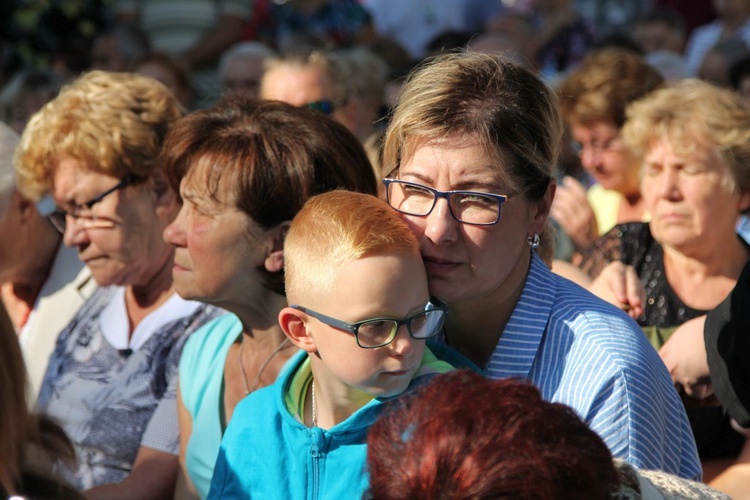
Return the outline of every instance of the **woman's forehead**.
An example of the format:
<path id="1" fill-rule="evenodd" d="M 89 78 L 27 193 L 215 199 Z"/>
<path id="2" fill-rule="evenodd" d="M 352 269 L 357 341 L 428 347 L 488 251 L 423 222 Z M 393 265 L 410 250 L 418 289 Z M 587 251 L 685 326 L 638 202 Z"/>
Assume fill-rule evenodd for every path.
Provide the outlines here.
<path id="1" fill-rule="evenodd" d="M 225 203 L 233 203 L 235 196 L 235 190 L 234 186 L 236 183 L 235 175 L 223 168 L 216 162 L 206 157 L 202 157 L 194 162 L 187 170 L 180 184 L 180 191 L 184 194 L 186 191 L 195 196 L 205 197 L 209 197 L 214 200 Z"/>
<path id="2" fill-rule="evenodd" d="M 450 167 L 453 174 L 458 176 L 485 177 L 492 178 L 496 183 L 507 184 L 511 182 L 511 170 L 508 162 L 511 157 L 510 153 L 498 151 L 487 145 L 474 135 L 464 134 L 458 134 L 452 136 L 433 138 L 412 139 L 406 152 L 401 158 L 400 167 L 414 163 L 415 156 L 419 155 L 423 148 L 431 148 L 449 153 L 459 161 Z M 418 168 L 427 166 L 426 165 L 411 165 Z"/>

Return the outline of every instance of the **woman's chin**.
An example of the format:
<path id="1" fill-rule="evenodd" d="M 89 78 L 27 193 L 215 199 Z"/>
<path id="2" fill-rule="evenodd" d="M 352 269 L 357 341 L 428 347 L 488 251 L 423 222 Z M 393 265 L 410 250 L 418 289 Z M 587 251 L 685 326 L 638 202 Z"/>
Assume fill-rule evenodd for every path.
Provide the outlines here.
<path id="1" fill-rule="evenodd" d="M 121 271 L 119 272 L 109 269 L 99 268 L 98 269 L 90 268 L 93 278 L 99 286 L 103 287 L 108 286 L 126 286 L 130 284 L 127 274 Z"/>

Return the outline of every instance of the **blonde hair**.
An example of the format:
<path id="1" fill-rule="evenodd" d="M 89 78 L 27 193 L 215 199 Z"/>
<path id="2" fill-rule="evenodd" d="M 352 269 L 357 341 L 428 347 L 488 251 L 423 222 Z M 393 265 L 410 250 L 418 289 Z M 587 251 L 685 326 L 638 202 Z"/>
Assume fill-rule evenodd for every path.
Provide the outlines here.
<path id="1" fill-rule="evenodd" d="M 148 178 L 156 167 L 156 159 L 163 140 L 171 123 L 182 115 L 182 108 L 169 90 L 159 82 L 151 78 L 136 74 L 93 71 L 82 76 L 64 88 L 58 96 L 34 115 L 23 132 L 16 155 L 17 185 L 22 194 L 34 201 L 50 190 L 56 162 L 65 157 L 71 157 L 83 163 L 87 169 L 122 178 L 129 174 L 139 181 Z"/>
<path id="2" fill-rule="evenodd" d="M 596 122 L 610 122 L 620 128 L 625 121 L 625 110 L 628 104 L 663 85 L 664 79 L 659 71 L 647 63 L 645 59 L 637 54 L 625 49 L 609 48 L 592 52 L 585 57 L 580 67 L 572 72 L 559 86 L 558 91 L 563 112 L 568 122 L 587 125 Z"/>
<path id="3" fill-rule="evenodd" d="M 386 171 L 394 170 L 413 153 L 410 149 L 425 141 L 447 139 L 465 135 L 477 140 L 493 160 L 504 182 L 530 200 L 537 201 L 543 198 L 553 177 L 553 172 L 559 157 L 563 132 L 563 123 L 555 94 L 533 73 L 501 55 L 470 52 L 461 52 L 441 55 L 427 62 L 410 74 L 403 88 L 384 141 L 383 166 Z M 554 252 L 553 230 L 548 221 L 538 251 L 548 264 Z"/>
<path id="4" fill-rule="evenodd" d="M 310 199 L 295 217 L 284 242 L 284 257 L 286 292 L 291 302 L 313 293 L 324 293 L 329 290 L 336 275 L 336 270 L 344 263 L 370 256 L 393 255 L 420 257 L 418 241 L 407 225 L 387 203 L 371 195 L 338 190 L 318 195 Z"/>
<path id="5" fill-rule="evenodd" d="M 625 143 L 641 159 L 656 142 L 666 139 L 679 154 L 689 157 L 701 144 L 713 146 L 726 165 L 729 173 L 726 177 L 727 187 L 739 194 L 750 193 L 750 106 L 736 93 L 696 79 L 687 79 L 668 88 L 661 89 L 634 103 L 627 110 L 627 121 L 622 130 L 622 136 Z"/>

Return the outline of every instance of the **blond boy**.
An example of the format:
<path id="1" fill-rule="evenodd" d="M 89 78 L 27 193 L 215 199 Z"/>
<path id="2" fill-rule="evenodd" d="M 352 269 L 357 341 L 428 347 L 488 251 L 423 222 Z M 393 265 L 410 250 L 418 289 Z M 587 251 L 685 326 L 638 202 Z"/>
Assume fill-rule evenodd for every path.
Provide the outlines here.
<path id="1" fill-rule="evenodd" d="M 239 403 L 223 440 L 208 498 L 360 498 L 369 485 L 364 472 L 367 430 L 376 418 L 384 402 L 409 391 L 433 374 L 450 370 L 451 366 L 435 357 L 425 345 L 425 339 L 441 332 L 447 309 L 428 295 L 427 280 L 417 240 L 397 214 L 385 203 L 372 196 L 336 190 L 312 198 L 296 216 L 286 237 L 284 252 L 287 296 L 290 306 L 280 311 L 279 322 L 289 339 L 302 350 L 286 364 L 275 385 L 259 390 Z"/>

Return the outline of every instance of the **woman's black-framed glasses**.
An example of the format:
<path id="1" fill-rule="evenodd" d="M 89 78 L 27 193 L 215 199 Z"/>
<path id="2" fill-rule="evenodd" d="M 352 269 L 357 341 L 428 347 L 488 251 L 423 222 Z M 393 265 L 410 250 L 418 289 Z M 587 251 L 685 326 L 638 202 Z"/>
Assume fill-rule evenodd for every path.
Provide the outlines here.
<path id="1" fill-rule="evenodd" d="M 114 186 L 99 194 L 84 203 L 71 205 L 65 208 L 58 207 L 53 213 L 49 215 L 49 219 L 58 231 L 65 234 L 66 224 L 66 217 L 69 216 L 74 219 L 85 228 L 102 228 L 113 227 L 114 223 L 107 219 L 101 218 L 89 213 L 94 205 L 102 201 L 105 197 L 134 183 L 134 178 L 128 175 Z"/>
<path id="2" fill-rule="evenodd" d="M 442 330 L 448 310 L 447 306 L 438 300 L 432 297 L 423 310 L 404 319 L 390 318 L 374 318 L 354 323 L 350 323 L 331 317 L 296 304 L 289 306 L 303 312 L 329 326 L 346 331 L 355 336 L 358 346 L 365 349 L 373 349 L 385 346 L 393 342 L 401 326 L 406 325 L 409 335 L 414 339 L 426 339 L 436 335 Z"/>
<path id="3" fill-rule="evenodd" d="M 497 224 L 500 219 L 502 206 L 512 195 L 501 195 L 490 193 L 460 190 L 442 191 L 421 184 L 386 177 L 382 181 L 386 187 L 387 202 L 396 210 L 407 215 L 420 216 L 428 216 L 434 208 L 438 198 L 446 198 L 452 216 L 460 222 L 473 225 L 486 226 Z"/>

